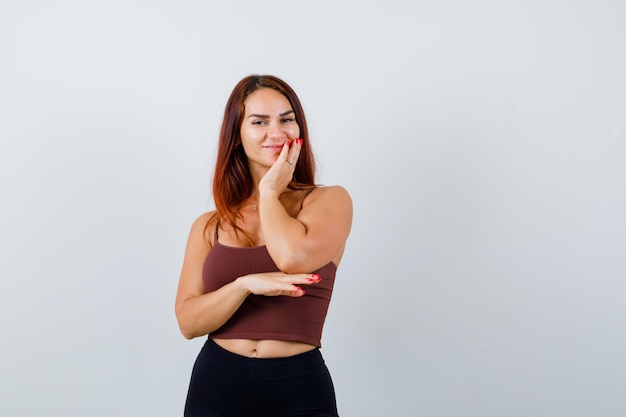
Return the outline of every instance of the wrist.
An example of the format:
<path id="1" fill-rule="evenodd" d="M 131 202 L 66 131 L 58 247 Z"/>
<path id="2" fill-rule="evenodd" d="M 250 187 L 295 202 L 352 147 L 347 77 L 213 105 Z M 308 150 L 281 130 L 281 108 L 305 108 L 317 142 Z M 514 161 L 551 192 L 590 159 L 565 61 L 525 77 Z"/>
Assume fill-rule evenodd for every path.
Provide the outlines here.
<path id="1" fill-rule="evenodd" d="M 259 190 L 259 201 L 264 200 L 269 200 L 273 199 L 278 200 L 279 193 L 275 190 L 271 189 L 262 189 L 264 190 Z"/>
<path id="2" fill-rule="evenodd" d="M 251 292 L 248 287 L 246 277 L 240 277 L 236 279 L 235 278 L 234 284 L 240 291 L 244 293 L 245 297 L 251 294 Z"/>

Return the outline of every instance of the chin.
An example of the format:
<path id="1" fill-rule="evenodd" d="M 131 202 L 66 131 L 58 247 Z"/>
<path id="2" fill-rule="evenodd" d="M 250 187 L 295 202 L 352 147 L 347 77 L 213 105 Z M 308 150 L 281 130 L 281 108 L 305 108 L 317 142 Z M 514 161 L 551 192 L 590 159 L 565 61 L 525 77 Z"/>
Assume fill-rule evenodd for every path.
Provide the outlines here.
<path id="1" fill-rule="evenodd" d="M 268 169 L 275 163 L 278 158 L 279 157 L 274 157 L 276 158 L 272 158 L 260 160 L 251 161 L 253 160 L 248 160 L 248 165 L 253 164 L 258 166 L 262 168 Z"/>
<path id="2" fill-rule="evenodd" d="M 270 158 L 267 160 L 267 164 L 268 168 L 270 167 L 277 161 L 278 157 L 277 155 L 276 157 Z"/>

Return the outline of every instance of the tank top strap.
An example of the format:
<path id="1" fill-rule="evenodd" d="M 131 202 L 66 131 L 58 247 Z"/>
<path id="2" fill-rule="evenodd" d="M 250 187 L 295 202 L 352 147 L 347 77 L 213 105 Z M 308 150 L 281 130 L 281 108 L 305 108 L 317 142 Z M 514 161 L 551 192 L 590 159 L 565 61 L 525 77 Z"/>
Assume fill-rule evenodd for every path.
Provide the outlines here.
<path id="1" fill-rule="evenodd" d="M 220 225 L 219 219 L 218 221 L 217 219 L 214 234 L 214 246 L 218 241 L 218 232 Z"/>
<path id="2" fill-rule="evenodd" d="M 302 209 L 302 202 L 308 197 L 311 192 L 318 188 L 318 186 L 314 186 L 307 190 L 306 191 L 305 195 L 300 204 L 300 209 Z"/>
<path id="3" fill-rule="evenodd" d="M 319 187 L 315 186 L 313 187 L 312 187 L 308 190 L 307 191 L 305 195 L 305 198 L 313 191 Z"/>

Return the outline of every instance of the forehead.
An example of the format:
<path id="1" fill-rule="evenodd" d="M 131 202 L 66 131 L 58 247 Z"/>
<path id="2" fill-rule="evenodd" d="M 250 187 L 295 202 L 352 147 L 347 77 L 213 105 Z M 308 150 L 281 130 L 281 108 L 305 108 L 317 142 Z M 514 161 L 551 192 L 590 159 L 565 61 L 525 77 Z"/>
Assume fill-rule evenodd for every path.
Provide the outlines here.
<path id="1" fill-rule="evenodd" d="M 246 99 L 244 103 L 246 115 L 251 114 L 257 114 L 270 115 L 283 113 L 288 110 L 292 110 L 292 107 L 288 100 L 284 95 L 277 91 L 269 88 L 262 88 L 250 94 Z"/>

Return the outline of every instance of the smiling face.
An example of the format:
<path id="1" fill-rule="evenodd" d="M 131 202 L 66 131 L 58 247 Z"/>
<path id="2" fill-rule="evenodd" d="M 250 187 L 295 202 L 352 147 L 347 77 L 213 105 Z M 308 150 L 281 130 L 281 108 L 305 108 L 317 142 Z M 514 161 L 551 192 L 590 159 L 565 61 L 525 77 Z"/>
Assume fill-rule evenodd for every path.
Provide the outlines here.
<path id="1" fill-rule="evenodd" d="M 285 142 L 299 138 L 300 130 L 292 107 L 288 99 L 278 91 L 270 88 L 262 88 L 249 95 L 246 99 L 244 116 L 240 131 L 242 145 L 246 154 L 251 172 L 262 172 L 270 167 L 275 161 L 280 153 Z"/>

